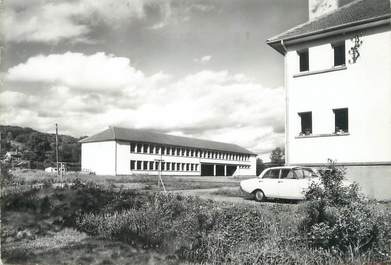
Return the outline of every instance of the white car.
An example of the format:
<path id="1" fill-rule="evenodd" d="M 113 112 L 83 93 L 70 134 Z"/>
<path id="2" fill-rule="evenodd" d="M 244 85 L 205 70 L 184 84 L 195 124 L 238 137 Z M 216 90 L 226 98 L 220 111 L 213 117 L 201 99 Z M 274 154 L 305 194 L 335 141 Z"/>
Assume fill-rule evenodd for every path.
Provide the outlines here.
<path id="1" fill-rule="evenodd" d="M 282 167 L 275 167 L 264 170 L 259 177 L 241 181 L 240 184 L 241 189 L 245 192 L 253 195 L 257 201 L 262 201 L 268 198 L 276 198 L 297 200 L 301 200 L 305 199 L 305 194 L 312 182 L 313 183 L 320 183 L 320 178 L 314 169 L 308 167 L 290 166 L 286 166 Z"/>

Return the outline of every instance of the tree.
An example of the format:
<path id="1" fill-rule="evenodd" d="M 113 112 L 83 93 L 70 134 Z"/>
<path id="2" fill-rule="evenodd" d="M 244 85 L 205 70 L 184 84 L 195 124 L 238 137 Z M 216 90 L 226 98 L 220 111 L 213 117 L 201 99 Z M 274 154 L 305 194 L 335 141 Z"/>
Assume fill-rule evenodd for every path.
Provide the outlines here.
<path id="1" fill-rule="evenodd" d="M 274 149 L 271 154 L 270 157 L 271 162 L 277 164 L 281 164 L 281 165 L 285 164 L 285 150 L 282 148 L 278 147 Z"/>

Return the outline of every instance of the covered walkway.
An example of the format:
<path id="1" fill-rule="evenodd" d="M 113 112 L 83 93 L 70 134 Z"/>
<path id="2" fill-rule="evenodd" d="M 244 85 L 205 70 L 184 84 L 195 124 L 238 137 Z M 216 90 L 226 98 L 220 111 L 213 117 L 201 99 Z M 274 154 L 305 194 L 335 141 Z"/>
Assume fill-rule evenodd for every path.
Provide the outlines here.
<path id="1" fill-rule="evenodd" d="M 233 176 L 233 175 L 237 169 L 237 165 L 219 164 L 207 164 L 201 163 L 201 176 Z"/>

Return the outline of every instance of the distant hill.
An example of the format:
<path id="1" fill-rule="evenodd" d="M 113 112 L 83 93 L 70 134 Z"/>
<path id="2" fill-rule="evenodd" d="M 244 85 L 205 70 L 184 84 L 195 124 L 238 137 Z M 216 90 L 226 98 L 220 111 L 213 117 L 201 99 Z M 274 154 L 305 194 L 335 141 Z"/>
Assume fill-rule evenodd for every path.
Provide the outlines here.
<path id="1" fill-rule="evenodd" d="M 39 162 L 47 164 L 50 164 L 56 161 L 55 148 L 55 134 L 44 133 L 27 127 L 0 125 L 1 141 L 1 151 L 0 155 L 2 158 L 7 151 L 20 151 L 22 154 L 22 159 L 34 162 Z M 85 137 L 77 138 L 67 135 L 59 135 L 59 161 L 76 163 L 80 163 L 80 145 L 78 141 Z"/>

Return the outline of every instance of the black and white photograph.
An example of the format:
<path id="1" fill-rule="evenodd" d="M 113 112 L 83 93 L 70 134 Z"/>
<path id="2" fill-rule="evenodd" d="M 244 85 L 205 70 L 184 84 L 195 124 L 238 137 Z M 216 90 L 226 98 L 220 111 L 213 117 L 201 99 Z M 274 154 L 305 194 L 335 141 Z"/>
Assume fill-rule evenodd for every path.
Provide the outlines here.
<path id="1" fill-rule="evenodd" d="M 251 265 L 391 265 L 391 0 L 0 0 L 0 265 Z"/>

